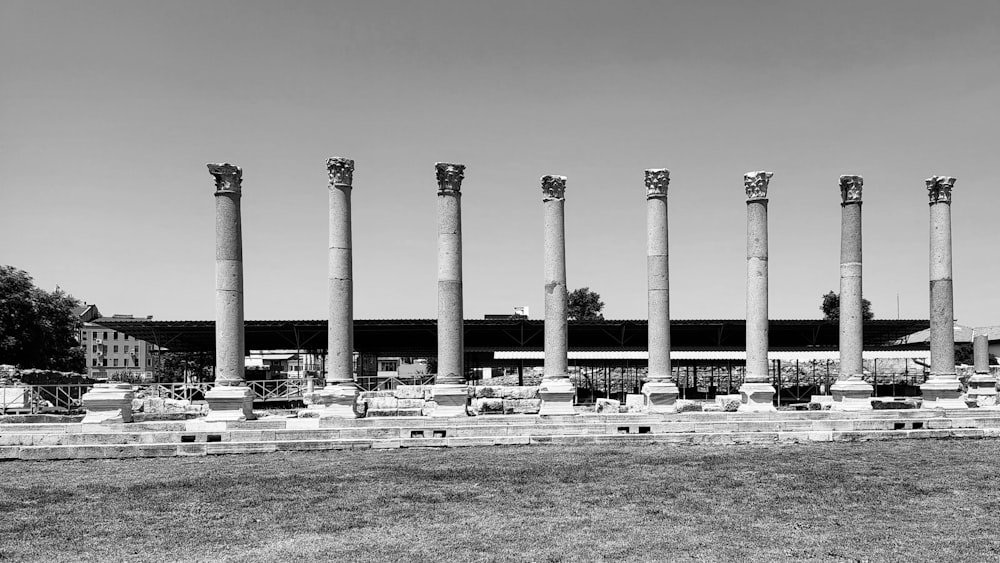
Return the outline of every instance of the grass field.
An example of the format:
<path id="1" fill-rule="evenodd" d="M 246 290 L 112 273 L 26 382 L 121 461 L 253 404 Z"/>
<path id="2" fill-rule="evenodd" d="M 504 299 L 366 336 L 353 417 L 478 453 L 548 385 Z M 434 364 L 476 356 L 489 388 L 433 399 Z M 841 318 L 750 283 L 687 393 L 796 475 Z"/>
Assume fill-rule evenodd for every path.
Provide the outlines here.
<path id="1" fill-rule="evenodd" d="M 255 561 L 568 561 L 747 560 L 996 561 L 1000 556 L 1000 440 L 908 441 L 770 446 L 631 446 L 627 447 L 549 446 L 303 453 L 108 461 L 0 462 L 0 560 Z"/>

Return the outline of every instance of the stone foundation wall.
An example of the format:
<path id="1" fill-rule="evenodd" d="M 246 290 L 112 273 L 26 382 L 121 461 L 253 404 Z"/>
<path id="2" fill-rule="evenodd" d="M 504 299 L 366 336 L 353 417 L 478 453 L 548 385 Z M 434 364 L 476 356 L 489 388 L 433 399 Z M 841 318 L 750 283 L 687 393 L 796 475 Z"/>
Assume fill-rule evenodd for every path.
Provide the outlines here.
<path id="1" fill-rule="evenodd" d="M 394 416 L 430 416 L 437 406 L 433 396 L 433 386 L 401 385 L 393 390 L 362 392 L 358 399 L 366 405 L 366 416 L 371 417 Z M 470 414 L 485 415 L 524 414 L 537 414 L 542 406 L 538 393 L 538 387 L 502 386 L 469 386 Z"/>

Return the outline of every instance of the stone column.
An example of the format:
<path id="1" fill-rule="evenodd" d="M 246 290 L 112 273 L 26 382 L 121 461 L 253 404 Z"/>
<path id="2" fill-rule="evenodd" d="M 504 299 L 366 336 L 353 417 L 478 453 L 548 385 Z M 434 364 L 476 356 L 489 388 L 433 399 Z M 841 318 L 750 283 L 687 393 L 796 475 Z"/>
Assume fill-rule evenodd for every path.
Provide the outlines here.
<path id="1" fill-rule="evenodd" d="M 873 387 L 863 379 L 862 239 L 862 199 L 863 177 L 854 175 L 840 176 L 840 187 L 842 199 L 842 215 L 839 312 L 839 335 L 840 373 L 837 381 L 831 388 L 833 399 L 831 410 L 856 411 L 872 409 L 871 402 Z"/>
<path id="2" fill-rule="evenodd" d="M 544 375 L 538 392 L 542 402 L 539 415 L 574 415 L 573 403 L 575 391 L 568 374 L 568 298 L 566 277 L 564 210 L 566 182 L 566 176 L 545 175 L 541 178 L 543 197 L 544 223 L 545 314 L 544 327 Z"/>
<path id="3" fill-rule="evenodd" d="M 951 193 L 956 179 L 952 177 L 934 176 L 926 180 L 930 209 L 930 340 L 931 366 L 929 378 L 921 387 L 923 398 L 922 408 L 968 408 L 961 398 L 962 386 L 955 369 L 951 223 Z"/>
<path id="4" fill-rule="evenodd" d="M 974 330 L 973 342 L 974 350 L 974 375 L 968 380 L 967 404 L 983 407 L 997 406 L 997 379 L 992 376 L 989 371 L 988 334 L 988 329 L 983 328 Z"/>
<path id="5" fill-rule="evenodd" d="M 461 184 L 464 177 L 465 164 L 436 163 L 438 222 L 438 318 L 437 326 L 438 352 L 437 376 L 432 391 L 437 407 L 431 412 L 431 416 L 440 417 L 467 416 L 468 387 L 465 383 L 464 358 L 464 329 L 462 261 Z"/>
<path id="6" fill-rule="evenodd" d="M 647 380 L 642 389 L 649 411 L 653 413 L 666 413 L 675 412 L 675 403 L 678 396 L 678 389 L 672 376 L 670 352 L 668 237 L 668 213 L 667 194 L 669 182 L 669 169 L 646 169 L 645 176 L 647 207 L 647 286 L 648 308 L 648 373 Z"/>
<path id="7" fill-rule="evenodd" d="M 328 345 L 326 386 L 322 389 L 303 396 L 310 409 L 320 410 L 320 417 L 355 418 L 354 405 L 357 395 L 357 388 L 354 383 L 353 308 L 352 227 L 351 203 L 354 163 L 351 159 L 335 157 L 327 160 L 329 201 L 328 310 Z"/>
<path id="8" fill-rule="evenodd" d="M 205 421 L 253 420 L 252 404 L 255 394 L 244 383 L 245 352 L 241 213 L 240 209 L 242 170 L 234 164 L 207 164 L 210 174 L 215 178 L 216 222 L 216 369 L 215 386 L 204 395 L 210 409 Z"/>
<path id="9" fill-rule="evenodd" d="M 773 404 L 774 388 L 770 383 L 768 367 L 768 252 L 767 229 L 767 190 L 773 173 L 764 171 L 746 172 L 744 179 L 747 202 L 747 258 L 746 369 L 744 383 L 741 387 L 742 403 L 740 411 L 767 412 L 776 410 Z"/>

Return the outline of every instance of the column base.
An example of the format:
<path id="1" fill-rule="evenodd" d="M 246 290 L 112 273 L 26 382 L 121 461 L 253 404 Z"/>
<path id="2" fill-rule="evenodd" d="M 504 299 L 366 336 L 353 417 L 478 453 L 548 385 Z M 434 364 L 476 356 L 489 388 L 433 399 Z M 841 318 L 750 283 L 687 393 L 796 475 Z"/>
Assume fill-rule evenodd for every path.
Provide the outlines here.
<path id="1" fill-rule="evenodd" d="M 969 406 L 984 407 L 998 406 L 997 380 L 987 373 L 975 373 L 968 381 L 968 389 L 966 397 L 966 402 Z"/>
<path id="2" fill-rule="evenodd" d="M 745 383 L 740 387 L 739 391 L 742 396 L 742 405 L 738 408 L 738 412 L 776 412 L 773 402 L 775 391 L 774 387 L 768 383 Z"/>
<path id="3" fill-rule="evenodd" d="M 679 390 L 675 383 L 670 381 L 649 381 L 644 384 L 641 390 L 646 399 L 647 412 L 657 414 L 672 413 L 676 412 L 676 401 L 679 395 Z"/>
<path id="4" fill-rule="evenodd" d="M 468 416 L 467 408 L 469 395 L 468 394 L 468 386 L 464 384 L 446 384 L 435 384 L 431 386 L 431 394 L 437 405 L 435 409 L 427 416 L 438 418 Z"/>
<path id="5" fill-rule="evenodd" d="M 354 409 L 358 394 L 357 389 L 351 382 L 344 384 L 331 384 L 321 389 L 303 394 L 303 401 L 308 410 L 319 413 L 320 418 L 357 418 L 358 416 Z"/>
<path id="6" fill-rule="evenodd" d="M 576 390 L 568 378 L 563 377 L 561 378 L 543 379 L 539 387 L 539 396 L 541 399 L 541 406 L 538 414 L 543 416 L 560 415 L 575 415 L 577 414 L 573 407 L 573 402 Z"/>
<path id="7" fill-rule="evenodd" d="M 861 379 L 852 377 L 847 379 L 839 380 L 831 386 L 831 394 L 834 399 L 829 410 L 836 411 L 863 411 L 872 410 L 871 399 L 873 392 L 873 386 Z"/>
<path id="8" fill-rule="evenodd" d="M 955 373 L 946 375 L 932 376 L 920 387 L 923 398 L 921 409 L 933 409 L 937 408 L 948 409 L 967 409 L 968 407 L 962 396 L 962 386 Z"/>
<path id="9" fill-rule="evenodd" d="M 122 423 L 129 423 L 133 422 L 132 409 L 132 402 L 134 395 L 131 385 L 126 383 L 98 383 L 80 398 L 87 412 L 81 424 Z"/>
<path id="10" fill-rule="evenodd" d="M 204 420 L 206 422 L 255 420 L 255 416 L 252 409 L 255 393 L 249 388 L 245 386 L 230 386 L 216 385 L 205 393 L 205 399 L 209 406 L 209 411 Z"/>

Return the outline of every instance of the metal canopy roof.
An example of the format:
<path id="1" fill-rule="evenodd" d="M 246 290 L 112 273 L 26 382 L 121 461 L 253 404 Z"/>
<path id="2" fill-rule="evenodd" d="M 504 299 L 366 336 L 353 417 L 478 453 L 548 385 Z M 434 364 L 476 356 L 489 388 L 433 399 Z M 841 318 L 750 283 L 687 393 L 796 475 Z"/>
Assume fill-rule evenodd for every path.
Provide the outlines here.
<path id="1" fill-rule="evenodd" d="M 386 356 L 436 356 L 436 319 L 365 320 L 354 320 L 355 351 Z M 215 347 L 215 321 L 158 321 L 141 319 L 101 317 L 91 322 L 174 351 L 213 351 Z M 542 350 L 544 341 L 544 320 L 513 318 L 494 320 L 471 319 L 465 321 L 465 345 L 467 352 L 492 353 L 499 350 Z M 327 320 L 253 320 L 245 322 L 245 342 L 248 350 L 283 350 L 294 349 L 324 351 L 327 346 Z M 647 346 L 647 320 L 642 320 L 569 321 L 569 345 L 572 350 L 645 350 Z M 671 320 L 671 350 L 745 350 L 745 320 L 681 320 Z M 837 323 L 820 320 L 770 320 L 769 341 L 771 350 L 837 350 L 839 331 Z M 864 348 L 868 350 L 893 346 L 906 336 L 929 327 L 929 320 L 872 320 L 864 324 Z M 926 348 L 926 343 L 913 347 Z"/>

